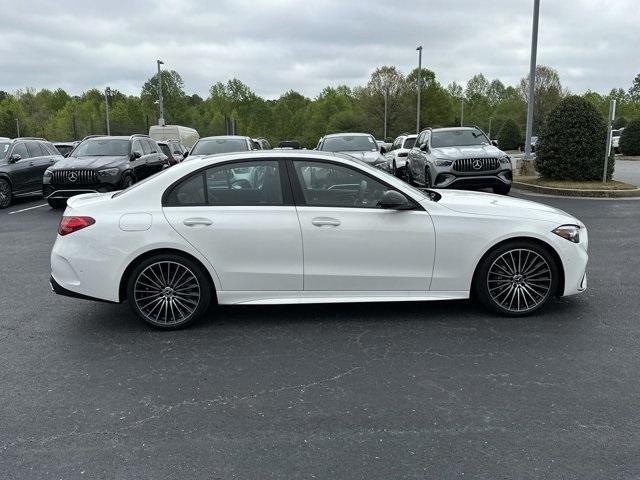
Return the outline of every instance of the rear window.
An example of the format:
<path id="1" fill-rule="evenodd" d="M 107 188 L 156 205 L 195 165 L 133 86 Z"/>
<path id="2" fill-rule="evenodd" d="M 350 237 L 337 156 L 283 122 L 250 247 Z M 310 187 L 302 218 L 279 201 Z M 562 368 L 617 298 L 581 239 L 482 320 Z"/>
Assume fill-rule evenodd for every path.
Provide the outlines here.
<path id="1" fill-rule="evenodd" d="M 403 146 L 404 149 L 411 149 L 415 145 L 416 139 L 417 138 L 409 138 L 405 139 Z"/>

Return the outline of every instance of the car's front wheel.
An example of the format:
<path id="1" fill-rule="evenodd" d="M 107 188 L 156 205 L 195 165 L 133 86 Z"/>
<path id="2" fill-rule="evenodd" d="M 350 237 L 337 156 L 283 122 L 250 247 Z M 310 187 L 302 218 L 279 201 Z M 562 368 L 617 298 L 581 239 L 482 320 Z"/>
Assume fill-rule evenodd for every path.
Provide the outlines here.
<path id="1" fill-rule="evenodd" d="M 8 181 L 4 179 L 0 179 L 0 209 L 7 208 L 11 204 L 12 200 L 12 190 L 11 185 Z"/>
<path id="2" fill-rule="evenodd" d="M 539 310 L 553 298 L 558 288 L 560 269 L 553 255 L 545 248 L 537 243 L 524 240 L 509 242 L 498 247 L 485 256 L 478 268 L 474 280 L 474 288 L 477 297 L 484 306 L 491 310 L 506 316 L 523 316 L 531 314 Z"/>
<path id="3" fill-rule="evenodd" d="M 130 276 L 127 285 L 127 291 L 128 299 L 132 309 L 141 320 L 157 328 L 164 329 L 173 329 L 183 327 L 195 320 L 207 310 L 213 293 L 207 273 L 198 263 L 186 257 L 175 254 L 159 254 L 144 260 L 135 267 Z"/>
<path id="4" fill-rule="evenodd" d="M 61 209 L 65 207 L 66 205 L 66 200 L 64 199 L 48 199 L 47 201 L 50 207 L 54 209 Z"/>
<path id="5" fill-rule="evenodd" d="M 497 194 L 506 195 L 510 192 L 511 188 L 511 185 L 504 184 L 500 184 L 493 187 L 493 192 Z"/>

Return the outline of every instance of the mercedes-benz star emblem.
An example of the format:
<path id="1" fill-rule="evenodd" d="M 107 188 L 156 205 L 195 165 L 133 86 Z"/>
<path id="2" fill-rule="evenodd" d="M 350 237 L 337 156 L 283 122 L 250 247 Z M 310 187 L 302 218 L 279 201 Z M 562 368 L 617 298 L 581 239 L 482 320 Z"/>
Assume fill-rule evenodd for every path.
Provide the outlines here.
<path id="1" fill-rule="evenodd" d="M 481 169 L 482 165 L 482 162 L 480 160 L 476 160 L 474 161 L 473 161 L 472 165 L 475 170 L 477 170 Z"/>
<path id="2" fill-rule="evenodd" d="M 70 182 L 76 182 L 78 178 L 78 173 L 73 171 L 68 173 L 67 178 Z"/>

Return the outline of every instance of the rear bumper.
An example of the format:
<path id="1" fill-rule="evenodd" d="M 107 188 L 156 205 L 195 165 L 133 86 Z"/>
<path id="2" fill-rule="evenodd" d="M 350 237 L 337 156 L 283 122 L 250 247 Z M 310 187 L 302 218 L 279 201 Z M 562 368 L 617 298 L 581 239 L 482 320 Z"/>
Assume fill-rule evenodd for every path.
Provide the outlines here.
<path id="1" fill-rule="evenodd" d="M 97 301 L 107 303 L 119 303 L 112 301 L 89 296 L 69 290 L 58 283 L 51 274 L 49 283 L 51 288 L 53 292 L 59 295 L 68 297 L 88 300 L 93 301 Z"/>

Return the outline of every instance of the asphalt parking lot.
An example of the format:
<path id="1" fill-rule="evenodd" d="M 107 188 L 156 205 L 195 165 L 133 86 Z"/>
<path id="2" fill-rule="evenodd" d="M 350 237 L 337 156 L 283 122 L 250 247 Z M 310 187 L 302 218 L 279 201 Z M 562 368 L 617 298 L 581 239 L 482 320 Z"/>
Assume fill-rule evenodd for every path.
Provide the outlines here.
<path id="1" fill-rule="evenodd" d="M 584 220 L 590 230 L 589 290 L 580 296 L 556 300 L 543 315 L 516 320 L 492 316 L 469 302 L 213 308 L 209 319 L 183 331 L 168 332 L 153 331 L 136 320 L 127 305 L 100 304 L 55 296 L 49 289 L 49 253 L 60 214 L 38 200 L 21 202 L 0 213 L 2 291 L 0 301 L 0 478 L 236 478 L 240 479 L 291 478 L 369 479 L 432 478 L 637 478 L 640 474 L 640 300 L 640 201 L 525 197 L 560 207 Z"/>

